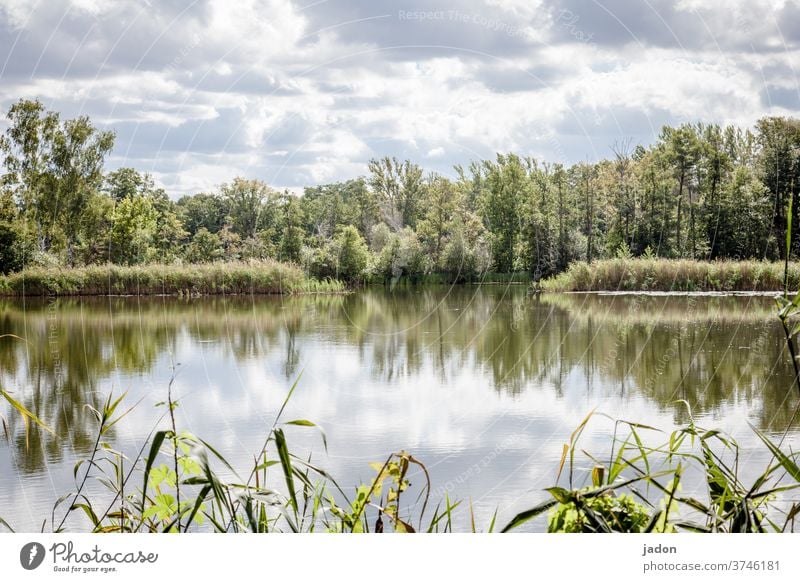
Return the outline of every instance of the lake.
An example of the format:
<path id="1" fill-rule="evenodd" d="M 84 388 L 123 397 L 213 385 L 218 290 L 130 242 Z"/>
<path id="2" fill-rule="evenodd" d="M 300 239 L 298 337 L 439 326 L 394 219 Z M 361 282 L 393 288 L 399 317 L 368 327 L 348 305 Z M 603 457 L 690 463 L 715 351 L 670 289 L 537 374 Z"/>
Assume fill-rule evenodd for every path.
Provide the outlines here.
<path id="1" fill-rule="evenodd" d="M 563 445 L 590 410 L 668 431 L 687 421 L 686 400 L 699 424 L 729 431 L 741 444 L 746 462 L 756 471 L 768 461 L 747 423 L 774 434 L 790 429 L 786 444 L 796 448 L 800 421 L 792 419 L 798 400 L 782 333 L 771 297 L 529 294 L 524 286 L 495 286 L 366 289 L 349 295 L 207 298 L 67 298 L 0 300 L 0 333 L 20 336 L 0 338 L 0 383 L 56 430 L 56 438 L 32 431 L 27 439 L 21 419 L 2 403 L 7 435 L 0 442 L 0 515 L 18 531 L 38 531 L 56 499 L 70 490 L 75 462 L 92 450 L 95 422 L 86 405 L 99 407 L 110 391 L 127 392 L 126 403 L 137 407 L 106 436 L 114 447 L 129 452 L 139 449 L 162 412 L 170 380 L 179 403 L 177 425 L 209 441 L 239 467 L 248 468 L 291 385 L 301 377 L 283 418 L 312 420 L 327 433 L 327 454 L 316 431 L 296 426 L 288 429 L 290 445 L 308 452 L 344 486 L 351 487 L 374 476 L 370 463 L 384 460 L 390 452 L 406 450 L 426 464 L 433 480 L 434 502 L 444 495 L 473 502 L 477 527 L 485 530 L 496 508 L 499 524 L 548 496 L 542 489 L 553 485 Z M 598 414 L 582 437 L 583 449 L 605 451 L 614 423 Z M 466 531 L 469 518 L 464 504 L 456 523 Z M 417 473 L 411 479 L 416 492 L 422 482 Z"/>

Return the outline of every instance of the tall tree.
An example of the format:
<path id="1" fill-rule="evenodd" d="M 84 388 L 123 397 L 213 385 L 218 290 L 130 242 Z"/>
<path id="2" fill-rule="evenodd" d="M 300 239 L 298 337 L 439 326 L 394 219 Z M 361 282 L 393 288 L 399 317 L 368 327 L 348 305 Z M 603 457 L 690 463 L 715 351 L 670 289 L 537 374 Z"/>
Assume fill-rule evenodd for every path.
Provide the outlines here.
<path id="1" fill-rule="evenodd" d="M 265 202 L 273 191 L 268 185 L 259 180 L 250 180 L 237 177 L 230 184 L 223 184 L 220 188 L 220 194 L 226 203 L 232 231 L 243 238 L 251 238 L 255 237 Z"/>
<path id="2" fill-rule="evenodd" d="M 526 166 L 521 158 L 514 154 L 498 154 L 495 162 L 485 161 L 482 169 L 486 187 L 483 193 L 481 210 L 490 238 L 492 250 L 493 268 L 498 272 L 510 272 L 514 270 L 517 256 L 517 245 L 520 233 L 520 216 L 519 211 L 523 200 L 529 197 L 531 190 Z"/>
<path id="3" fill-rule="evenodd" d="M 88 206 L 91 197 L 101 185 L 104 160 L 113 147 L 114 132 L 100 131 L 85 116 L 61 122 L 57 113 L 47 111 L 39 100 L 21 100 L 9 109 L 7 116 L 9 126 L 0 142 L 6 172 L 3 177 L 3 184 L 14 193 L 27 219 L 31 219 L 40 251 L 50 250 L 56 236 L 61 237 L 68 264 L 73 262 L 72 252 L 79 235 L 80 218 Z"/>
<path id="4" fill-rule="evenodd" d="M 427 181 L 427 194 L 422 215 L 422 220 L 418 222 L 417 230 L 423 242 L 429 250 L 434 263 L 438 265 L 451 225 L 461 201 L 458 188 L 450 180 L 438 175 L 431 175 Z"/>
<path id="5" fill-rule="evenodd" d="M 758 120 L 756 127 L 757 138 L 760 149 L 758 157 L 758 166 L 761 179 L 772 195 L 773 203 L 773 226 L 775 239 L 780 240 L 786 224 L 786 211 L 790 197 L 793 199 L 793 207 L 798 209 L 798 194 L 800 184 L 800 120 L 781 117 L 769 117 Z M 799 229 L 794 226 L 793 231 L 792 249 L 796 252 L 800 236 Z M 779 245 L 780 258 L 785 259 L 785 251 L 783 245 Z"/>
<path id="6" fill-rule="evenodd" d="M 380 159 L 373 159 L 369 161 L 368 168 L 370 173 L 369 184 L 378 199 L 383 215 L 383 220 L 396 231 L 402 230 L 405 226 L 415 227 L 419 214 L 419 204 L 424 194 L 423 171 L 419 166 L 407 160 L 401 162 L 396 158 L 385 157 Z"/>
<path id="7" fill-rule="evenodd" d="M 191 236 L 204 227 L 208 233 L 216 234 L 224 227 L 227 214 L 226 204 L 222 197 L 213 193 L 199 193 L 192 195 L 186 195 L 180 198 L 177 203 L 177 212 L 185 228 Z"/>
<path id="8" fill-rule="evenodd" d="M 660 139 L 666 144 L 668 162 L 672 168 L 677 182 L 677 207 L 675 229 L 675 235 L 677 251 L 682 256 L 684 249 L 682 215 L 684 196 L 684 191 L 688 192 L 688 202 L 690 218 L 689 233 L 690 257 L 696 257 L 695 207 L 693 197 L 693 192 L 695 188 L 695 172 L 699 154 L 699 144 L 695 130 L 690 124 L 684 124 L 677 128 L 663 127 Z"/>
<path id="9" fill-rule="evenodd" d="M 700 190 L 703 194 L 703 211 L 702 215 L 707 229 L 707 237 L 709 244 L 709 258 L 714 259 L 720 254 L 717 242 L 717 231 L 719 227 L 722 209 L 721 190 L 723 183 L 727 180 L 731 165 L 731 161 L 725 150 L 723 131 L 720 126 L 715 124 L 707 125 L 700 124 L 698 128 L 701 141 L 700 145 L 701 157 L 698 173 Z"/>
<path id="10" fill-rule="evenodd" d="M 304 231 L 303 227 L 304 221 L 303 209 L 297 197 L 286 191 L 280 197 L 282 225 L 281 226 L 280 249 L 280 259 L 292 262 L 299 262 L 304 241 Z"/>

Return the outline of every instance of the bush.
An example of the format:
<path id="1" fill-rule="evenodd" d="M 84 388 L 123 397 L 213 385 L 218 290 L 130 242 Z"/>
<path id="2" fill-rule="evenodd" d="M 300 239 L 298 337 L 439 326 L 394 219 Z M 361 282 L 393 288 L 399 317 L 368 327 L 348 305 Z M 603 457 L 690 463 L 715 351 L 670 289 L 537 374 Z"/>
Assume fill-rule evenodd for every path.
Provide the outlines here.
<path id="1" fill-rule="evenodd" d="M 376 278 L 385 282 L 395 282 L 404 277 L 413 282 L 418 281 L 427 274 L 431 272 L 433 266 L 430 258 L 426 253 L 416 234 L 411 229 L 407 228 L 398 233 L 390 235 L 389 239 L 375 259 L 371 269 L 371 274 Z"/>
<path id="2" fill-rule="evenodd" d="M 17 233 L 9 223 L 0 223 L 0 273 L 4 274 L 16 271 L 22 268 L 22 258 L 20 250 L 20 238 Z"/>
<path id="3" fill-rule="evenodd" d="M 321 247 L 304 247 L 301 252 L 301 262 L 305 270 L 313 276 L 321 279 L 333 278 L 349 282 L 357 282 L 363 280 L 369 262 L 370 254 L 366 243 L 356 228 L 352 226 L 347 226 L 340 229 L 334 238 Z"/>
<path id="4" fill-rule="evenodd" d="M 650 515 L 644 506 L 636 502 L 630 494 L 623 494 L 617 495 L 610 493 L 586 498 L 573 494 L 571 499 L 559 504 L 550 511 L 548 523 L 548 533 L 594 533 L 598 531 L 597 525 L 598 517 L 614 532 L 629 533 L 644 533 L 650 519 Z"/>
<path id="5" fill-rule="evenodd" d="M 448 276 L 451 282 L 469 282 L 475 279 L 478 274 L 477 258 L 474 251 L 470 247 L 462 232 L 458 229 L 451 237 L 445 246 L 442 254 L 441 265 L 442 269 Z"/>

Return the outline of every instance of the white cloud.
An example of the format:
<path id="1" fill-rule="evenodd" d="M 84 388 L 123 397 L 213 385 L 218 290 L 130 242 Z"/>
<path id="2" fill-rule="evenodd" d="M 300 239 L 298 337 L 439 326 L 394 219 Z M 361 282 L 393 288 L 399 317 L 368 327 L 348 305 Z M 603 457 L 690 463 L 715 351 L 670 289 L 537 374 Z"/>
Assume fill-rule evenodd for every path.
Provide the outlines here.
<path id="1" fill-rule="evenodd" d="M 199 0 L 191 5 L 143 4 L 139 1 L 55 0 L 46 4 L 0 0 L 0 42 L 8 56 L 0 87 L 0 105 L 5 107 L 20 97 L 38 97 L 67 116 L 87 113 L 99 124 L 121 128 L 112 164 L 135 163 L 159 175 L 175 195 L 211 188 L 215 182 L 243 173 L 275 181 L 275 187 L 296 187 L 363 174 L 368 158 L 383 155 L 409 156 L 443 173 L 454 164 L 509 149 L 561 161 L 577 161 L 607 146 L 615 126 L 598 122 L 629 111 L 632 125 L 615 130 L 646 134 L 652 123 L 702 120 L 748 124 L 769 111 L 792 115 L 790 93 L 799 86 L 793 68 L 798 59 L 798 33 L 774 14 L 796 9 L 798 0 L 782 0 L 778 4 L 683 0 L 676 5 L 658 4 L 663 23 L 635 10 L 623 16 L 630 31 L 617 42 L 583 11 L 575 25 L 594 40 L 583 43 L 552 15 L 579 11 L 565 0 L 529 2 L 520 0 L 471 0 L 452 5 L 461 14 L 490 19 L 497 27 L 449 20 L 420 23 L 377 17 L 397 12 L 389 2 L 342 6 L 311 3 L 305 8 L 290 0 L 247 1 Z M 682 30 L 676 23 L 692 24 L 695 44 L 663 42 Z M 583 138 L 569 140 L 558 132 L 569 121 Z M 782 90 L 774 107 L 763 97 L 767 88 Z M 617 6 L 608 8 L 623 18 Z"/>
<path id="2" fill-rule="evenodd" d="M 33 2 L 29 0 L 0 0 L 0 10 L 5 17 L 9 25 L 13 28 L 20 28 L 26 25 L 31 16 L 42 2 Z"/>

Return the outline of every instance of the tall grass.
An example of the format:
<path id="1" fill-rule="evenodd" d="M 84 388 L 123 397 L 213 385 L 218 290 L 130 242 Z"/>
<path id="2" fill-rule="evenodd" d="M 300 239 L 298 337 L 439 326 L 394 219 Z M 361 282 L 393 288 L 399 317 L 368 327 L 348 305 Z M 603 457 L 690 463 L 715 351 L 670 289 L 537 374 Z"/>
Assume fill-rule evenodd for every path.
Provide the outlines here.
<path id="1" fill-rule="evenodd" d="M 326 433 L 307 419 L 284 420 L 284 412 L 297 384 L 297 380 L 289 391 L 248 471 L 241 473 L 210 443 L 177 427 L 174 412 L 180 401 L 173 400 L 171 385 L 161 414 L 141 449 L 132 457 L 114 449 L 107 439 L 109 431 L 133 409 L 122 410 L 123 397 L 108 396 L 101 409 L 89 408 L 96 420 L 96 438 L 91 452 L 74 466 L 75 488 L 55 501 L 49 521 L 50 531 L 61 532 L 76 524 L 81 530 L 99 533 L 165 532 L 176 533 L 199 531 L 265 533 L 269 532 L 402 533 L 453 531 L 453 510 L 461 504 L 446 500 L 444 506 L 429 507 L 431 483 L 426 466 L 405 450 L 388 455 L 384 461 L 373 463 L 374 477 L 351 490 L 342 489 L 333 477 L 309 457 L 295 454 L 289 446 L 289 430 L 318 430 L 323 448 L 327 449 Z M 87 494 L 92 479 L 106 489 L 107 495 Z M 423 485 L 413 492 L 409 477 L 415 471 Z M 0 518 L 0 525 L 12 528 Z"/>
<path id="2" fill-rule="evenodd" d="M 548 531 L 556 533 L 609 533 L 613 532 L 640 533 L 702 532 L 709 533 L 753 533 L 794 531 L 796 517 L 800 512 L 800 505 L 797 501 L 781 503 L 781 495 L 800 488 L 800 467 L 797 463 L 797 453 L 785 452 L 766 435 L 751 427 L 774 458 L 755 477 L 745 481 L 741 474 L 745 463 L 735 439 L 717 430 L 709 430 L 696 425 L 693 420 L 652 445 L 646 433 L 659 434 L 654 428 L 631 422 L 616 421 L 610 451 L 602 458 L 581 448 L 580 437 L 591 418 L 597 415 L 589 414 L 564 446 L 556 481 L 547 491 L 549 499 L 517 515 L 502 529 L 509 532 L 532 519 L 547 517 Z M 686 474 L 703 476 L 703 481 L 695 492 L 684 493 Z M 577 454 L 585 460 L 576 462 Z"/>
<path id="3" fill-rule="evenodd" d="M 685 259 L 633 258 L 617 258 L 591 262 L 575 262 L 564 272 L 542 282 L 542 290 L 550 291 L 783 291 L 785 273 L 789 288 L 800 289 L 800 263 L 787 264 L 759 261 L 716 261 L 710 262 Z"/>
<path id="4" fill-rule="evenodd" d="M 69 269 L 31 269 L 0 277 L 0 295 L 11 296 L 80 295 L 196 295 L 231 294 L 263 294 L 340 292 L 346 290 L 343 282 L 332 280 L 319 281 L 308 277 L 296 266 L 274 261 L 235 262 L 188 265 L 157 265 L 135 266 L 103 265 Z"/>
<path id="5" fill-rule="evenodd" d="M 455 278 L 452 274 L 435 272 L 412 277 L 402 276 L 396 279 L 387 279 L 377 276 L 373 276 L 367 279 L 366 283 L 373 286 L 410 287 L 430 285 L 451 285 L 456 284 Z M 491 284 L 530 283 L 533 277 L 529 272 L 517 271 L 518 272 L 505 273 L 483 272 L 466 280 L 459 280 L 458 284 L 486 285 Z"/>
<path id="6" fill-rule="evenodd" d="M 309 419 L 284 419 L 287 405 L 297 385 L 295 381 L 265 435 L 265 441 L 246 472 L 241 473 L 209 442 L 176 426 L 174 411 L 180 404 L 169 390 L 164 410 L 140 449 L 133 456 L 116 450 L 107 439 L 111 429 L 133 409 L 123 409 L 124 396 L 109 395 L 100 409 L 89 408 L 97 423 L 94 447 L 74 468 L 75 488 L 55 501 L 49 521 L 53 533 L 75 528 L 96 533 L 147 532 L 289 532 L 378 533 L 453 532 L 455 511 L 461 504 L 446 497 L 429 511 L 432 484 L 425 464 L 403 450 L 372 464 L 373 478 L 347 490 L 309 456 L 294 454 L 289 445 L 291 430 L 318 430 L 322 447 L 327 450 L 326 434 Z M 800 503 L 784 496 L 800 487 L 798 455 L 751 426 L 773 460 L 748 480 L 742 474 L 746 461 L 733 437 L 696 425 L 689 410 L 690 423 L 666 435 L 650 426 L 617 420 L 607 448 L 599 453 L 586 452 L 580 438 L 591 420 L 603 415 L 591 412 L 575 430 L 563 450 L 554 484 L 545 491 L 550 498 L 514 516 L 501 531 L 512 531 L 533 519 L 545 519 L 548 532 L 660 532 L 752 533 L 794 531 Z M 92 479 L 105 488 L 107 495 L 97 495 L 97 488 L 87 486 Z M 474 514 L 470 506 L 468 530 L 476 531 Z M 487 531 L 494 530 L 496 511 Z M 687 484 L 685 475 L 694 476 Z"/>

